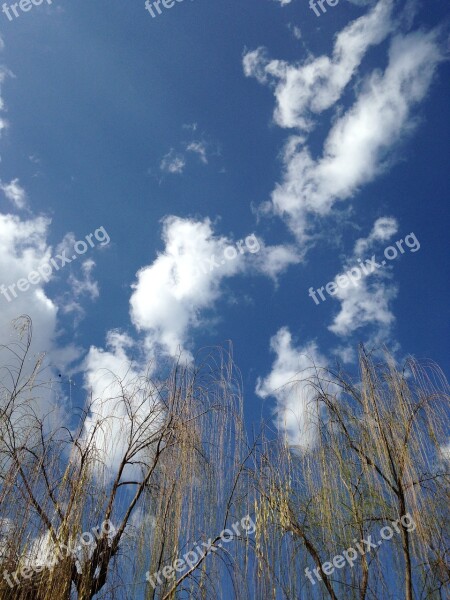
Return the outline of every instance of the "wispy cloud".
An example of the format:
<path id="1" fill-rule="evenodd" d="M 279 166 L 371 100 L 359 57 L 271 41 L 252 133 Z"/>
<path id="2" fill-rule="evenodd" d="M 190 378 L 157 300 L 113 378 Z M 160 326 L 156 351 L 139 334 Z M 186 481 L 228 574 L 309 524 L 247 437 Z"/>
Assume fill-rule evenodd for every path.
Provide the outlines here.
<path id="1" fill-rule="evenodd" d="M 182 127 L 183 129 L 194 132 L 197 131 L 198 127 L 198 123 L 194 122 L 195 123 L 187 124 L 183 124 Z"/>
<path id="2" fill-rule="evenodd" d="M 0 181 L 0 188 L 10 202 L 12 202 L 17 209 L 24 209 L 27 205 L 27 195 L 24 189 L 20 184 L 18 178 L 14 178 L 11 182 L 6 184 Z"/>
<path id="3" fill-rule="evenodd" d="M 354 75 L 364 56 L 369 48 L 382 42 L 392 30 L 393 26 L 391 15 L 393 5 L 392 0 L 380 0 L 373 10 L 351 23 L 337 35 L 332 56 L 308 57 L 303 63 L 293 64 L 280 60 L 270 60 L 265 49 L 261 47 L 244 55 L 243 62 L 245 76 L 256 78 L 260 83 L 269 84 L 273 87 L 277 104 L 274 114 L 275 123 L 284 128 L 298 128 L 309 132 L 314 126 L 313 115 L 318 114 L 334 105 Z"/>
<path id="4" fill-rule="evenodd" d="M 190 152 L 196 153 L 199 157 L 202 163 L 208 164 L 207 151 L 207 147 L 206 142 L 202 141 L 195 141 L 188 144 L 186 150 Z"/>
<path id="5" fill-rule="evenodd" d="M 372 330 L 370 344 L 377 344 L 388 341 L 395 318 L 390 305 L 397 295 L 397 286 L 392 281 L 388 271 L 369 266 L 359 270 L 360 278 L 344 287 L 338 284 L 338 278 L 343 277 L 346 270 L 357 264 L 357 259 L 375 246 L 388 240 L 398 231 L 397 221 L 391 217 L 382 217 L 377 219 L 368 237 L 358 239 L 355 245 L 354 254 L 345 264 L 342 270 L 334 279 L 336 286 L 335 300 L 339 301 L 341 305 L 340 309 L 329 328 L 334 334 L 346 338 L 362 327 L 371 326 Z"/>
<path id="6" fill-rule="evenodd" d="M 262 209 L 282 217 L 300 241 L 308 239 L 308 229 L 313 217 L 323 217 L 329 215 L 336 201 L 349 199 L 365 184 L 371 181 L 387 168 L 390 151 L 414 125 L 411 112 L 413 107 L 426 96 L 437 66 L 442 59 L 437 40 L 437 33 L 433 31 L 428 33 L 414 32 L 405 36 L 399 35 L 393 39 L 389 52 L 389 63 L 384 73 L 375 70 L 365 81 L 353 106 L 334 123 L 325 141 L 321 158 L 314 159 L 305 143 L 305 136 L 291 136 L 286 143 L 283 158 L 284 169 L 283 178 L 272 193 L 271 202 L 264 204 Z"/>
<path id="7" fill-rule="evenodd" d="M 163 158 L 160 164 L 160 170 L 165 173 L 172 174 L 180 174 L 184 171 L 186 164 L 185 159 L 183 155 L 178 153 L 172 148 Z"/>
<path id="8" fill-rule="evenodd" d="M 288 28 L 292 33 L 295 39 L 299 40 L 302 38 L 302 34 L 301 29 L 297 26 L 290 23 L 288 24 Z"/>

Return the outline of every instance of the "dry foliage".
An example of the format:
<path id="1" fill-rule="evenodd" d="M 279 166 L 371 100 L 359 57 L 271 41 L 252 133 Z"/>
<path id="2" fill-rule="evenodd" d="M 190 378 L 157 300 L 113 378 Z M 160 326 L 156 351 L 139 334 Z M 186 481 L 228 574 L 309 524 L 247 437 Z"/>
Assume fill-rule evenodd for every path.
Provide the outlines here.
<path id="1" fill-rule="evenodd" d="M 45 566 L 11 589 L 3 575 L 0 581 L 0 600 L 89 600 L 93 598 L 162 600 L 235 598 L 264 600 L 330 598 L 334 599 L 444 599 L 450 576 L 448 564 L 449 544 L 448 464 L 442 458 L 441 447 L 448 439 L 449 406 L 446 380 L 435 366 L 408 361 L 401 370 L 388 354 L 379 364 L 361 348 L 360 372 L 356 382 L 343 373 L 320 370 L 308 382 L 315 392 L 311 414 L 315 416 L 315 443 L 306 450 L 295 449 L 266 426 L 253 446 L 247 442 L 242 413 L 241 386 L 229 353 L 219 350 L 208 352 L 192 366 L 175 365 L 169 376 L 157 382 L 148 375 L 114 380 L 102 398 L 90 397 L 74 423 L 58 424 L 59 416 L 40 410 L 40 397 L 47 392 L 43 357 L 30 361 L 31 322 L 26 318 L 18 321 L 21 337 L 17 343 L 3 348 L 9 356 L 0 373 L 0 574 L 20 571 L 45 550 L 52 556 L 57 548 L 77 544 L 80 535 L 110 520 L 115 528 L 110 535 L 101 532 L 90 551 L 62 558 L 53 568 Z M 254 537 L 237 537 L 232 543 L 199 560 L 192 569 L 154 588 L 145 581 L 145 571 L 156 572 L 248 514 L 256 520 L 257 529 Z M 329 576 L 314 585 L 305 577 L 304 568 L 316 568 L 369 535 L 378 540 L 381 528 L 409 513 L 417 526 L 414 532 L 399 524 L 399 532 L 375 551 Z M 114 461 L 105 452 L 105 442 L 114 448 Z"/>
<path id="2" fill-rule="evenodd" d="M 242 590 L 245 583 L 246 550 L 236 543 L 202 561 L 190 575 L 176 584 L 171 580 L 155 592 L 145 579 L 145 571 L 157 571 L 205 539 L 220 534 L 230 521 L 248 514 L 245 461 L 249 451 L 245 442 L 242 414 L 242 400 L 229 356 L 219 351 L 209 352 L 195 369 L 177 365 L 165 381 L 153 381 L 148 377 L 139 377 L 132 381 L 115 381 L 113 388 L 121 393 L 100 399 L 90 398 L 75 428 L 48 426 L 50 415 L 38 414 L 34 395 L 40 384 L 41 359 L 27 374 L 32 324 L 26 321 L 22 341 L 10 348 L 11 363 L 5 369 L 1 379 L 3 400 L 0 415 L 0 454 L 2 546 L 0 572 L 19 570 L 36 556 L 36 539 L 52 551 L 62 545 L 76 544 L 80 535 L 108 520 L 114 524 L 115 534 L 100 536 L 91 555 L 82 560 L 82 574 L 78 570 L 76 556 L 71 556 L 27 579 L 20 577 L 21 585 L 11 590 L 4 578 L 0 580 L 0 598 L 48 600 L 76 598 L 86 600 L 94 597 L 123 598 L 175 598 L 176 593 L 214 598 L 224 570 L 232 566 L 231 582 Z M 109 440 L 121 450 L 113 465 L 109 464 L 99 441 Z"/>
<path id="3" fill-rule="evenodd" d="M 420 365 L 411 358 L 400 370 L 388 353 L 379 364 L 361 348 L 359 360 L 360 374 L 356 383 L 343 373 L 318 370 L 309 383 L 315 391 L 311 414 L 316 415 L 317 444 L 303 452 L 294 452 L 282 441 L 264 443 L 259 462 L 258 488 L 261 499 L 257 515 L 257 548 L 259 560 L 258 598 L 320 598 L 345 599 L 444 598 L 450 582 L 449 555 L 450 548 L 448 491 L 449 470 L 441 451 L 442 443 L 448 442 L 449 406 L 448 385 L 441 371 L 434 365 Z M 416 525 L 415 532 L 400 524 L 398 533 L 375 550 L 360 556 L 351 569 L 348 564 L 330 575 L 320 572 L 323 581 L 314 584 L 305 576 L 305 567 L 316 568 L 371 535 L 373 540 L 380 540 L 380 530 L 408 513 Z"/>

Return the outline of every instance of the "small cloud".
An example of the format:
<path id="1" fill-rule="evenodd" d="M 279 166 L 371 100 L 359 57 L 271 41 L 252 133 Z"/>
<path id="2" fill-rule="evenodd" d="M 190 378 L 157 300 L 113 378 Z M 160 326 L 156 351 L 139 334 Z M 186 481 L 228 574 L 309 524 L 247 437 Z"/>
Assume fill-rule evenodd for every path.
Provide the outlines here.
<path id="1" fill-rule="evenodd" d="M 179 174 L 183 173 L 186 163 L 184 156 L 176 153 L 173 148 L 164 156 L 160 164 L 160 168 L 163 172 L 171 174 Z"/>
<path id="2" fill-rule="evenodd" d="M 21 186 L 17 178 L 6 184 L 0 181 L 0 188 L 3 192 L 8 200 L 12 202 L 18 209 L 22 209 L 26 207 L 27 202 L 26 201 L 27 196 L 25 190 Z"/>
<path id="3" fill-rule="evenodd" d="M 198 154 L 203 164 L 208 164 L 208 161 L 206 151 L 206 143 L 202 141 L 195 141 L 188 144 L 187 148 L 186 148 L 188 152 L 192 152 Z"/>
<path id="4" fill-rule="evenodd" d="M 78 298 L 80 296 L 85 295 L 89 296 L 93 300 L 99 297 L 99 290 L 97 281 L 93 280 L 91 276 L 92 272 L 96 265 L 95 260 L 89 259 L 82 263 L 81 269 L 83 274 L 83 279 L 77 279 L 73 274 L 69 278 L 69 282 L 72 288 L 74 296 Z"/>
<path id="5" fill-rule="evenodd" d="M 199 125 L 195 122 L 191 124 L 183 124 L 182 127 L 183 129 L 195 132 L 197 130 L 198 126 Z"/>
<path id="6" fill-rule="evenodd" d="M 185 169 L 191 164 L 190 160 L 192 154 L 197 155 L 203 165 L 207 165 L 212 157 L 221 155 L 219 145 L 209 140 L 206 134 L 199 131 L 197 139 L 191 134 L 199 128 L 196 123 L 182 125 L 182 128 L 190 132 L 188 139 L 183 140 L 173 146 L 167 154 L 162 159 L 159 166 L 160 170 L 166 173 L 173 174 L 179 174 L 184 173 Z"/>
<path id="7" fill-rule="evenodd" d="M 398 224 L 395 218 L 389 217 L 380 217 L 375 223 L 371 232 L 367 238 L 362 238 L 357 240 L 354 251 L 355 255 L 360 256 L 365 252 L 369 250 L 375 242 L 385 242 L 391 238 L 398 230 Z"/>
<path id="8" fill-rule="evenodd" d="M 84 319 L 86 313 L 79 300 L 82 296 L 86 296 L 93 301 L 99 297 L 99 289 L 98 282 L 92 278 L 92 272 L 96 265 L 95 261 L 88 259 L 82 263 L 81 270 L 83 275 L 79 280 L 75 275 L 71 274 L 68 279 L 68 283 L 70 286 L 70 291 L 66 292 L 63 296 L 58 299 L 58 305 L 63 314 L 74 314 L 74 326 L 77 327 L 80 322 Z"/>
<path id="9" fill-rule="evenodd" d="M 333 354 L 345 364 L 352 364 L 356 363 L 357 356 L 353 347 L 351 346 L 340 346 L 333 350 Z"/>
<path id="10" fill-rule="evenodd" d="M 257 258 L 253 263 L 258 271 L 272 279 L 276 284 L 278 281 L 278 276 L 282 274 L 292 265 L 299 264 L 302 260 L 302 256 L 294 245 L 283 245 L 267 246 L 263 244 L 262 249 Z"/>
<path id="11" fill-rule="evenodd" d="M 298 40 L 300 40 L 302 36 L 302 35 L 301 31 L 299 27 L 290 23 L 288 25 L 288 29 L 292 32 L 293 36 Z"/>

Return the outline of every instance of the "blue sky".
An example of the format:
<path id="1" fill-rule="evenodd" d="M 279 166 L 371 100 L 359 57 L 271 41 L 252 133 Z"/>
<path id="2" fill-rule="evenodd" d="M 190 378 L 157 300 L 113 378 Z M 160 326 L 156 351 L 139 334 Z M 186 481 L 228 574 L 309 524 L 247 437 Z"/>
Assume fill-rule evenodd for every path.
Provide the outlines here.
<path id="1" fill-rule="evenodd" d="M 0 282 L 7 287 L 59 253 L 103 227 L 111 242 L 98 242 L 81 257 L 10 301 L 1 295 L 0 332 L 3 340 L 11 339 L 11 320 L 24 312 L 33 317 L 36 352 L 46 350 L 55 374 L 77 381 L 76 403 L 84 400 L 83 384 L 102 394 L 96 374 L 102 366 L 124 373 L 131 360 L 137 372 L 150 359 L 155 369 L 180 353 L 188 361 L 203 347 L 233 342 L 234 357 L 243 377 L 248 426 L 275 410 L 296 445 L 308 440 L 301 394 L 281 392 L 278 388 L 314 362 L 331 365 L 337 359 L 353 370 L 357 343 L 391 348 L 400 361 L 406 354 L 430 358 L 445 366 L 448 319 L 448 244 L 447 197 L 449 121 L 448 11 L 444 0 L 431 3 L 341 0 L 318 18 L 305 1 L 254 0 L 221 2 L 184 0 L 152 20 L 142 2 L 71 2 L 54 0 L 10 20 L 1 12 L 2 60 Z M 381 261 L 385 248 L 412 235 L 397 258 L 317 304 L 308 294 L 375 255 Z M 238 256 L 211 271 L 198 268 L 227 247 L 245 239 Z M 62 386 L 60 402 L 69 388 Z"/>

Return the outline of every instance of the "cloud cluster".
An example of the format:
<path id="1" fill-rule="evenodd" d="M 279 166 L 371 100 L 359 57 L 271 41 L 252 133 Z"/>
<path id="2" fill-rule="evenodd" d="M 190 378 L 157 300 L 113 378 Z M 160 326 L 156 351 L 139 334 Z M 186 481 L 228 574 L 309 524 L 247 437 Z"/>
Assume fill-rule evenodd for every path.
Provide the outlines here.
<path id="1" fill-rule="evenodd" d="M 315 424 L 318 417 L 314 388 L 312 384 L 318 370 L 328 367 L 328 361 L 318 348 L 316 343 L 310 342 L 301 347 L 294 347 L 291 334 L 287 327 L 282 327 L 270 341 L 270 348 L 276 355 L 271 371 L 265 378 L 258 378 L 256 392 L 262 398 L 274 397 L 276 401 L 275 421 L 280 431 L 284 432 L 288 444 L 303 451 L 313 446 L 316 438 Z M 376 220 L 368 236 L 356 241 L 353 256 L 346 261 L 341 272 L 334 279 L 337 290 L 333 298 L 340 303 L 340 309 L 328 329 L 338 336 L 348 340 L 351 335 L 360 328 L 370 326 L 369 345 L 378 345 L 389 338 L 391 327 L 395 319 L 390 306 L 397 293 L 397 288 L 386 271 L 366 267 L 358 281 L 345 287 L 338 285 L 338 279 L 344 275 L 345 270 L 356 264 L 357 258 L 386 242 L 398 231 L 398 222 L 393 217 L 382 217 Z M 332 352 L 345 362 L 353 362 L 356 358 L 352 346 L 341 346 Z M 337 388 L 330 383 L 329 392 L 337 392 Z"/>
<path id="2" fill-rule="evenodd" d="M 371 45 L 378 44 L 392 32 L 394 25 L 391 0 L 380 0 L 369 13 L 353 22 L 338 34 L 332 57 L 310 57 L 302 65 L 291 65 L 283 61 L 268 60 L 264 49 L 260 48 L 245 55 L 243 60 L 244 72 L 262 83 L 279 82 L 275 87 L 276 108 L 275 121 L 282 127 L 301 129 L 301 133 L 290 136 L 285 145 L 283 156 L 283 177 L 272 193 L 271 200 L 262 206 L 263 210 L 283 218 L 301 244 L 307 240 L 312 223 L 330 214 L 336 202 L 350 199 L 365 184 L 370 182 L 385 169 L 389 162 L 391 150 L 414 125 L 412 108 L 426 96 L 438 65 L 443 59 L 439 46 L 437 31 L 425 32 L 421 31 L 395 35 L 390 43 L 387 66 L 384 71 L 375 70 L 363 80 L 356 90 L 357 98 L 346 112 L 338 114 L 323 144 L 322 156 L 314 158 L 306 144 L 307 136 L 314 123 L 311 115 L 318 114 L 334 105 L 339 99 L 344 89 L 355 75 L 363 57 Z"/>
<path id="3" fill-rule="evenodd" d="M 333 212 L 336 202 L 352 199 L 362 186 L 370 182 L 387 168 L 392 160 L 392 151 L 414 127 L 413 108 L 426 97 L 438 65 L 444 59 L 439 46 L 438 30 L 427 32 L 422 30 L 405 34 L 397 33 L 402 20 L 393 18 L 393 1 L 379 0 L 376 4 L 360 0 L 351 0 L 356 5 L 374 4 L 367 14 L 351 23 L 337 35 L 332 55 L 315 57 L 310 55 L 301 64 L 269 59 L 267 50 L 262 47 L 244 54 L 243 67 L 245 75 L 273 88 L 275 99 L 274 121 L 279 127 L 298 130 L 287 139 L 282 156 L 283 170 L 282 180 L 273 190 L 270 201 L 261 206 L 262 212 L 283 218 L 296 238 L 301 252 L 305 252 L 317 230 Z M 263 398 L 274 396 L 277 402 L 277 423 L 286 434 L 291 444 L 306 447 L 314 441 L 314 431 L 311 425 L 316 415 L 311 410 L 311 390 L 303 377 L 298 385 L 283 385 L 296 379 L 298 370 L 311 374 L 313 363 L 327 364 L 313 343 L 297 350 L 292 346 L 291 333 L 284 327 L 271 341 L 271 347 L 277 356 L 269 376 L 258 381 L 257 392 Z M 328 329 L 348 342 L 354 333 L 364 327 L 369 328 L 371 345 L 390 340 L 391 328 L 395 319 L 391 305 L 398 291 L 388 272 L 374 268 L 363 273 L 356 285 L 338 286 L 334 297 L 341 305 Z M 353 254 L 333 281 L 336 285 L 339 277 L 375 246 L 390 239 L 398 231 L 398 224 L 391 216 L 377 219 L 369 236 L 356 241 Z M 317 116 L 335 106 L 356 75 L 360 79 L 354 87 L 355 99 L 349 107 L 337 106 L 320 155 L 316 159 L 306 143 L 315 126 Z M 358 71 L 368 50 L 390 37 L 387 66 L 362 77 Z M 350 346 L 340 346 L 333 351 L 346 362 L 353 361 L 355 357 Z"/>
<path id="4" fill-rule="evenodd" d="M 275 280 L 291 264 L 298 263 L 301 259 L 294 246 L 267 246 L 262 242 L 251 252 L 237 253 L 233 260 L 220 261 L 225 250 L 233 245 L 232 240 L 216 234 L 209 219 L 199 220 L 169 216 L 163 220 L 162 238 L 164 247 L 152 263 L 142 268 L 137 274 L 130 300 L 131 320 L 137 330 L 143 334 L 144 342 L 139 363 L 133 362 L 129 356 L 143 345 L 118 331 L 110 331 L 107 336 L 107 350 L 91 346 L 85 361 L 85 385 L 93 394 L 94 402 L 84 432 L 86 442 L 92 436 L 92 443 L 105 467 L 103 474 L 106 478 L 120 462 L 129 439 L 131 422 L 123 404 L 119 399 L 124 390 L 134 407 L 138 406 L 137 382 L 149 368 L 156 370 L 163 356 L 180 357 L 184 361 L 191 361 L 190 338 L 195 329 L 207 324 L 208 314 L 222 298 L 224 280 L 243 273 L 264 275 Z M 212 256 L 219 260 L 218 267 Z"/>
<path id="5" fill-rule="evenodd" d="M 243 67 L 245 75 L 271 87 L 275 97 L 274 120 L 280 127 L 293 130 L 284 144 L 282 176 L 262 210 L 284 219 L 295 238 L 295 243 L 269 246 L 262 241 L 258 254 L 237 254 L 235 259 L 222 262 L 219 268 L 210 268 L 212 256 L 221 256 L 232 240 L 215 232 L 212 221 L 169 216 L 163 220 L 162 236 L 163 248 L 153 260 L 138 271 L 130 299 L 130 320 L 144 340 L 145 355 L 141 365 L 130 360 L 137 343 L 127 335 L 114 330 L 107 334 L 106 349 L 91 347 L 84 362 L 86 388 L 92 391 L 94 402 L 85 425 L 85 441 L 90 438 L 107 468 L 117 467 L 131 435 L 131 423 L 123 403 L 117 402 L 125 389 L 140 423 L 153 407 L 144 403 L 138 387 L 146 359 L 157 361 L 160 356 L 191 358 L 191 334 L 207 323 L 209 312 L 222 300 L 225 280 L 243 274 L 261 274 L 277 282 L 280 275 L 291 265 L 302 262 L 308 241 L 322 219 L 330 216 L 336 203 L 351 199 L 363 185 L 371 181 L 389 165 L 391 149 L 414 127 L 413 107 L 426 97 L 438 64 L 443 60 L 436 31 L 395 34 L 398 24 L 393 15 L 393 0 L 379 0 L 365 15 L 352 22 L 337 35 L 331 56 L 308 56 L 302 63 L 268 59 L 268 52 L 262 47 L 244 54 Z M 258 379 L 257 392 L 261 398 L 274 397 L 277 403 L 277 422 L 291 443 L 304 448 L 314 443 L 314 423 L 317 415 L 308 378 L 315 376 L 315 365 L 326 366 L 326 361 L 314 342 L 295 348 L 289 329 L 282 327 L 270 342 L 276 357 L 268 377 Z M 55 351 L 58 305 L 65 312 L 81 312 L 80 296 L 99 297 L 99 288 L 92 275 L 96 263 L 90 259 L 81 264 L 81 277 L 69 272 L 70 301 L 48 298 L 44 285 L 38 285 L 8 305 L 5 300 L 0 315 L 0 336 L 8 340 L 10 320 L 22 312 L 33 318 L 35 333 L 34 346 Z M 373 272 L 362 277 L 358 285 L 339 289 L 335 297 L 341 306 L 328 330 L 345 339 L 367 324 L 377 327 L 378 340 L 387 336 L 394 319 L 390 304 L 397 291 L 385 272 Z M 49 261 L 52 253 L 47 241 L 49 221 L 41 217 L 22 218 L 0 214 L 0 283 L 10 284 Z M 185 171 L 190 155 L 205 166 L 211 157 L 210 146 L 197 131 L 197 123 L 182 126 L 191 139 L 170 150 L 160 161 L 159 170 L 166 174 L 179 175 Z M 368 237 L 356 240 L 353 261 L 395 234 L 398 227 L 393 217 L 380 217 Z M 359 70 L 369 50 L 390 38 L 387 66 L 361 78 Z M 331 123 L 320 153 L 315 157 L 306 142 L 321 114 L 328 110 Z M 8 183 L 0 182 L 1 190 L 16 210 L 27 208 L 27 194 L 16 177 Z M 353 81 L 355 98 L 347 108 L 336 106 Z M 74 358 L 75 352 L 67 349 L 59 354 L 67 362 Z M 338 350 L 349 359 L 348 348 Z M 297 39 L 301 34 L 297 27 L 293 29 Z M 368 4 L 362 0 L 351 0 L 356 4 Z M 284 6 L 292 0 L 277 0 Z M 7 124 L 0 119 L 0 131 Z M 6 74 L 0 71 L 0 84 Z"/>
<path id="6" fill-rule="evenodd" d="M 96 474 L 108 477 L 120 463 L 130 439 L 131 421 L 123 403 L 120 399 L 124 393 L 139 415 L 144 406 L 149 410 L 148 403 L 141 406 L 142 398 L 138 391 L 139 385 L 149 368 L 156 370 L 163 356 L 175 357 L 181 355 L 182 360 L 192 361 L 189 340 L 193 331 L 207 322 L 207 311 L 212 309 L 222 296 L 221 286 L 224 280 L 245 272 L 261 273 L 274 279 L 291 264 L 300 260 L 294 248 L 279 246 L 261 246 L 257 253 L 238 253 L 234 259 L 212 268 L 211 256 L 220 257 L 232 243 L 227 237 L 215 235 L 210 219 L 197 220 L 172 216 L 164 219 L 162 235 L 164 247 L 153 262 L 139 271 L 130 300 L 130 311 L 133 324 L 144 337 L 144 348 L 138 363 L 129 358 L 142 344 L 117 331 L 110 331 L 107 336 L 106 349 L 91 347 L 84 363 L 85 385 L 92 393 L 94 400 L 85 428 L 83 439 L 94 447 L 105 470 Z M 158 406 L 151 407 L 158 416 Z"/>
<path id="7" fill-rule="evenodd" d="M 84 363 L 86 388 L 91 389 L 94 400 L 82 438 L 94 447 L 105 469 L 96 475 L 107 477 L 117 468 L 129 442 L 131 429 L 130 415 L 120 397 L 125 395 L 138 415 L 153 410 L 155 414 L 155 429 L 158 424 L 159 407 L 155 404 L 149 408 L 138 391 L 147 374 L 156 373 L 162 357 L 179 357 L 190 362 L 189 341 L 193 331 L 207 322 L 207 314 L 223 296 L 221 286 L 224 280 L 244 272 L 260 274 L 274 279 L 290 265 L 301 260 L 293 247 L 257 245 L 258 252 L 237 253 L 233 260 L 219 261 L 219 267 L 212 264 L 211 257 L 221 258 L 225 249 L 232 246 L 232 240 L 214 233 L 213 225 L 209 219 L 197 220 L 172 216 L 164 219 L 162 235 L 164 247 L 152 263 L 138 271 L 130 301 L 131 320 L 144 339 L 144 351 L 140 353 L 139 364 L 129 357 L 143 348 L 141 343 L 118 331 L 110 331 L 107 336 L 106 349 L 91 347 Z"/>
<path id="8" fill-rule="evenodd" d="M 302 64 L 290 64 L 285 61 L 268 59 L 265 49 L 261 48 L 245 54 L 243 60 L 244 74 L 249 77 L 254 77 L 261 83 L 267 83 L 274 87 L 276 106 L 274 116 L 275 122 L 282 128 L 297 128 L 309 131 L 313 126 L 312 114 L 319 114 L 332 106 L 340 97 L 343 91 L 354 75 L 368 49 L 384 40 L 394 27 L 391 18 L 393 0 L 381 0 L 372 11 L 349 24 L 344 30 L 337 35 L 332 56 L 308 57 Z"/>
<path id="9" fill-rule="evenodd" d="M 180 144 L 181 149 L 177 151 L 175 148 L 171 148 L 169 152 L 163 156 L 159 166 L 160 171 L 166 174 L 179 175 L 183 173 L 187 165 L 188 159 L 187 153 L 196 154 L 203 165 L 209 164 L 209 156 L 211 153 L 211 143 L 207 141 L 204 137 L 199 138 L 195 138 Z M 193 136 L 199 127 L 197 123 L 182 125 L 182 129 L 188 131 Z"/>

